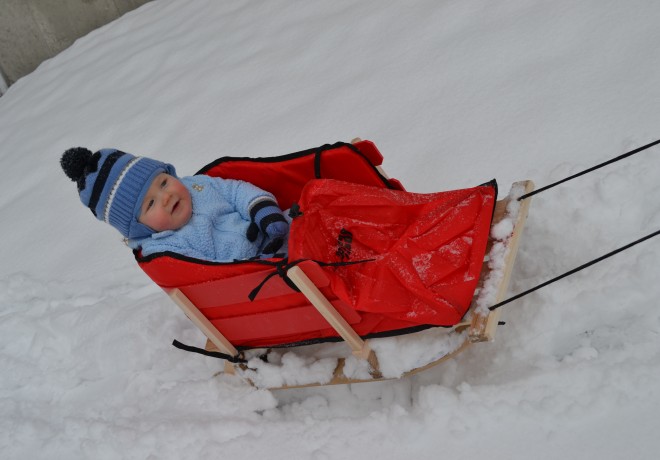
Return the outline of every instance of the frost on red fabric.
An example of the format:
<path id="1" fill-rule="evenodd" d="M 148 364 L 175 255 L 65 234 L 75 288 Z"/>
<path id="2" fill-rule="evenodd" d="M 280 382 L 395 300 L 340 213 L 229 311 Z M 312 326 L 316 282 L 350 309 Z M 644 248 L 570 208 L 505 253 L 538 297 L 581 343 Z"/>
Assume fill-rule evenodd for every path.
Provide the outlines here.
<path id="1" fill-rule="evenodd" d="M 419 194 L 373 187 L 333 180 L 312 180 L 304 189 L 299 203 L 302 214 L 292 223 L 289 247 L 289 260 L 310 259 L 327 263 L 355 263 L 347 265 L 325 267 L 335 294 L 358 311 L 380 313 L 391 318 L 420 324 L 449 325 L 457 324 L 469 307 L 481 272 L 495 200 L 495 187 L 487 186 L 428 194 Z"/>

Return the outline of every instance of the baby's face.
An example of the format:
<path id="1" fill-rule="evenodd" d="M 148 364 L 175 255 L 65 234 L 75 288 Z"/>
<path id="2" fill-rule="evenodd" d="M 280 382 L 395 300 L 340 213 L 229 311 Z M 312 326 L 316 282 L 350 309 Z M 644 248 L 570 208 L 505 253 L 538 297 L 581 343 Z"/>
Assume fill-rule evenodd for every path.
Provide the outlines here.
<path id="1" fill-rule="evenodd" d="M 138 221 L 148 226 L 157 232 L 168 230 L 176 230 L 184 226 L 190 219 L 192 215 L 192 203 L 190 193 L 178 179 L 165 173 L 160 173 L 152 182 L 144 198 L 141 208 L 141 212 Z"/>

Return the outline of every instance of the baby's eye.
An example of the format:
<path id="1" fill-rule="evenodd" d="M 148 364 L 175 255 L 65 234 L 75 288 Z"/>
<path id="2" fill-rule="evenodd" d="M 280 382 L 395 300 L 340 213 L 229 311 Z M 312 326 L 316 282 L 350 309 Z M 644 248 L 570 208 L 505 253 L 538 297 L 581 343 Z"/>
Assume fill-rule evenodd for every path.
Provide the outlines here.
<path id="1" fill-rule="evenodd" d="M 152 208 L 153 204 L 154 206 L 154 201 L 152 198 L 148 203 L 146 207 L 146 211 L 147 211 Z"/>
<path id="2" fill-rule="evenodd" d="M 167 179 L 163 179 L 163 181 L 161 183 L 161 187 L 164 188 L 167 184 Z"/>

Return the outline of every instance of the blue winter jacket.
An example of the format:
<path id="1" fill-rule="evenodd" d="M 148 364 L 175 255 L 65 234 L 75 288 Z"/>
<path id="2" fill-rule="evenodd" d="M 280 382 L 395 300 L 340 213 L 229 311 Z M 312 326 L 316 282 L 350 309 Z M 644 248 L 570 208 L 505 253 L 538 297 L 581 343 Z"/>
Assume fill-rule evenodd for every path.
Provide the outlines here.
<path id="1" fill-rule="evenodd" d="M 187 256 L 212 261 L 232 261 L 236 259 L 247 259 L 260 255 L 260 251 L 268 242 L 261 233 L 254 242 L 249 241 L 246 235 L 250 224 L 249 210 L 255 201 L 267 197 L 274 199 L 273 195 L 247 182 L 210 177 L 205 175 L 197 175 L 179 179 L 189 191 L 192 198 L 192 217 L 186 225 L 177 230 L 171 230 L 155 233 L 148 237 L 129 241 L 129 246 L 134 249 L 141 248 L 143 256 L 166 251 L 170 251 Z M 285 252 L 287 247 L 283 247 L 279 252 Z"/>

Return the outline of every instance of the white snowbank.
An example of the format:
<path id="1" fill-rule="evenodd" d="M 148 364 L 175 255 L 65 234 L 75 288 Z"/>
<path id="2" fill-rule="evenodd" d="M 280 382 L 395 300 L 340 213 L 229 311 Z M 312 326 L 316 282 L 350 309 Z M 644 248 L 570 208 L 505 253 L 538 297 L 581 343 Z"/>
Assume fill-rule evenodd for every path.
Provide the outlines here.
<path id="1" fill-rule="evenodd" d="M 174 163 L 181 174 L 189 174 L 221 155 L 271 156 L 358 136 L 375 141 L 385 156 L 385 169 L 412 191 L 426 192 L 470 186 L 496 177 L 503 191 L 515 180 L 531 178 L 539 187 L 659 137 L 660 63 L 657 58 L 659 3 L 648 0 L 609 1 L 432 1 L 236 2 L 157 0 L 92 33 L 12 86 L 0 100 L 0 235 L 0 450 L 4 459 L 227 458 L 259 459 L 412 458 L 571 459 L 656 459 L 660 386 L 659 242 L 653 240 L 505 307 L 496 343 L 476 345 L 442 365 L 411 378 L 373 384 L 268 392 L 218 374 L 219 362 L 171 348 L 171 338 L 201 346 L 204 338 L 137 266 L 113 229 L 95 222 L 58 166 L 59 155 L 69 146 L 116 147 Z M 659 160 L 657 148 L 534 198 L 513 277 L 512 293 L 521 291 L 660 227 Z M 429 352 L 420 340 L 411 345 L 411 360 Z"/>

